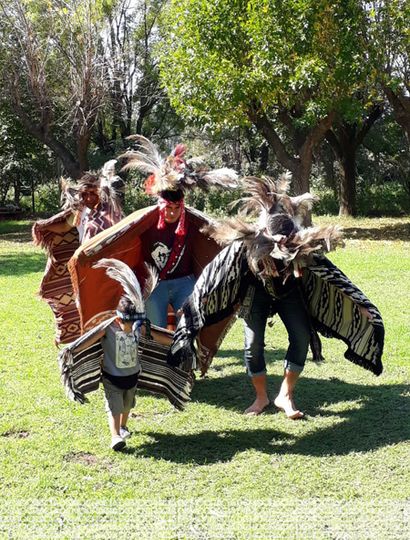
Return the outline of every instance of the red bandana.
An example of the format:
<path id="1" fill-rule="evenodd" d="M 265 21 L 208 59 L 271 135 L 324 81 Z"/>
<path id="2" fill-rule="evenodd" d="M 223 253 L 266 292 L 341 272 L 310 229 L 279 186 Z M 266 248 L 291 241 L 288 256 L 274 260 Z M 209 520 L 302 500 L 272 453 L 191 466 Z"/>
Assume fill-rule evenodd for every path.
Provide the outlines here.
<path id="1" fill-rule="evenodd" d="M 159 279 L 166 279 L 167 275 L 171 273 L 174 269 L 179 260 L 183 248 L 185 244 L 185 237 L 187 233 L 185 222 L 185 211 L 184 200 L 179 201 L 180 205 L 181 213 L 176 231 L 175 232 L 175 237 L 171 251 L 167 262 L 165 266 L 159 274 Z M 165 216 L 165 209 L 169 203 L 171 202 L 161 197 L 158 199 L 159 213 L 159 219 L 157 225 L 157 229 L 161 230 L 166 227 Z"/>
<path id="2" fill-rule="evenodd" d="M 173 203 L 161 197 L 159 197 L 158 201 L 159 213 L 159 217 L 157 225 L 157 229 L 161 230 L 165 229 L 166 225 L 165 218 L 165 210 L 168 205 Z M 178 236 L 186 236 L 185 217 L 185 213 L 184 198 L 177 202 L 179 202 L 181 210 L 181 214 L 180 216 L 178 225 L 175 234 Z"/>

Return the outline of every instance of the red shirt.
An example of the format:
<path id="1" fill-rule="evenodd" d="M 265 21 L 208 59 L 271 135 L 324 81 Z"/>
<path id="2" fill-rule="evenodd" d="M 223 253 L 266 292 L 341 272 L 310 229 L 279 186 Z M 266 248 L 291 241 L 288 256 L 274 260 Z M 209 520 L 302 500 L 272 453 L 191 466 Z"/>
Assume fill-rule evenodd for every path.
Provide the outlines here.
<path id="1" fill-rule="evenodd" d="M 141 238 L 144 260 L 155 267 L 160 271 L 165 267 L 172 249 L 174 241 L 184 243 L 176 263 L 169 271 L 164 279 L 174 279 L 183 277 L 193 273 L 192 240 L 192 235 L 190 235 L 190 221 L 188 215 L 186 215 L 186 222 L 187 233 L 185 237 L 176 236 L 175 233 L 179 221 L 166 225 L 165 229 L 159 229 L 155 226 L 142 233 Z"/>

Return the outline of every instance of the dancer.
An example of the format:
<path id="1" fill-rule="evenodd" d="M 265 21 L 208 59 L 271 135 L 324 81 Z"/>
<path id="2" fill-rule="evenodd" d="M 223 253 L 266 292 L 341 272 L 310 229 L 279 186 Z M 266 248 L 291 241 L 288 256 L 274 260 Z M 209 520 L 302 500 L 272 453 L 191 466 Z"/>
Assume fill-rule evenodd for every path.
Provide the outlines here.
<path id="1" fill-rule="evenodd" d="M 35 222 L 32 229 L 33 242 L 47 250 L 48 258 L 45 273 L 40 286 L 39 294 L 50 306 L 54 314 L 56 322 L 56 344 L 68 343 L 80 335 L 80 324 L 78 311 L 75 303 L 70 276 L 67 267 L 67 263 L 78 247 L 82 243 L 121 220 L 122 212 L 119 202 L 117 189 L 112 187 L 111 180 L 115 179 L 111 166 L 107 171 L 104 166 L 100 174 L 85 173 L 76 185 L 64 180 L 62 182 L 62 190 L 63 210 L 51 218 Z"/>
<path id="2" fill-rule="evenodd" d="M 179 143 L 169 157 L 162 159 L 154 145 L 143 137 L 132 137 L 137 144 L 137 150 L 127 152 L 123 157 L 127 160 L 126 169 L 134 168 L 150 174 L 145 183 L 146 193 L 158 198 L 158 220 L 156 224 L 145 231 L 141 236 L 144 260 L 155 266 L 159 273 L 159 283 L 146 303 L 147 315 L 152 323 L 161 327 L 167 327 L 168 304 L 178 313 L 186 299 L 192 292 L 195 282 L 195 265 L 193 244 L 195 237 L 195 222 L 185 208 L 184 195 L 188 190 L 199 188 L 206 191 L 215 186 L 232 189 L 238 187 L 236 172 L 226 168 L 209 170 L 199 158 L 184 159 L 186 150 L 185 145 Z"/>
<path id="3" fill-rule="evenodd" d="M 225 248 L 203 271 L 187 304 L 175 334 L 168 361 L 175 366 L 193 355 L 193 339 L 197 338 L 198 351 L 197 356 L 202 373 L 205 373 L 236 311 L 245 319 L 245 363 L 255 391 L 255 400 L 244 412 L 253 415 L 261 414 L 271 402 L 267 392 L 266 367 L 263 352 L 267 317 L 276 311 L 282 319 L 289 334 L 289 345 L 285 360 L 283 382 L 274 403 L 291 419 L 303 418 L 303 414 L 294 404 L 294 390 L 305 362 L 309 341 L 315 359 L 321 359 L 320 341 L 315 330 L 343 340 L 348 346 L 345 357 L 378 375 L 382 372 L 381 358 L 383 349 L 384 329 L 380 314 L 359 289 L 352 284 L 345 275 L 323 256 L 323 252 L 333 249 L 340 241 L 340 233 L 336 227 L 313 227 L 304 229 L 300 225 L 315 199 L 309 193 L 293 198 L 286 194 L 290 178 L 284 175 L 277 184 L 270 179 L 246 178 L 244 184 L 250 196 L 243 199 L 243 213 L 256 215 L 257 223 L 246 223 L 241 217 L 231 218 L 210 226 L 207 232 Z"/>

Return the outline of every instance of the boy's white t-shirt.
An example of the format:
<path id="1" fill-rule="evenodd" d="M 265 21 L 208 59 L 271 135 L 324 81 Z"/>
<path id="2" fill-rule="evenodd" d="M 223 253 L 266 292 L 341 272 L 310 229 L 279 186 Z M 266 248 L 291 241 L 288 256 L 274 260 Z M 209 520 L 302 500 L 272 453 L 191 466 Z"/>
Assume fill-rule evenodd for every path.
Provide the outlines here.
<path id="1" fill-rule="evenodd" d="M 120 329 L 114 322 L 106 330 L 105 336 L 102 340 L 102 345 L 104 353 L 103 369 L 108 373 L 115 376 L 126 376 L 133 375 L 139 372 L 141 368 L 138 356 L 138 345 L 136 336 L 132 333 L 127 334 Z"/>

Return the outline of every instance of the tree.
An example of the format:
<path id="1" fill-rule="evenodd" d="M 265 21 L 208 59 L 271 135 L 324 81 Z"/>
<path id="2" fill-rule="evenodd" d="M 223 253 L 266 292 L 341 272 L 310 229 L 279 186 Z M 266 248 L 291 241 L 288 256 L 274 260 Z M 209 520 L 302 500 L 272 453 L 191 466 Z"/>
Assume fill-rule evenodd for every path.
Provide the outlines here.
<path id="1" fill-rule="evenodd" d="M 104 9 L 107 19 L 108 26 L 107 37 L 104 42 L 107 71 L 107 78 L 109 85 L 109 110 L 105 112 L 105 122 L 110 119 L 107 126 L 110 130 L 109 138 L 114 142 L 119 134 L 122 140 L 133 133 L 142 133 L 145 120 L 160 100 L 165 98 L 164 91 L 160 87 L 157 61 L 153 52 L 158 35 L 156 28 L 158 18 L 163 4 L 163 0 L 120 0 L 105 5 Z M 107 138 L 103 131 L 104 125 L 100 123 L 100 134 Z"/>
<path id="2" fill-rule="evenodd" d="M 377 102 L 367 104 L 367 111 L 365 105 L 360 102 L 360 100 L 350 101 L 349 113 L 345 112 L 344 116 L 338 116 L 335 121 L 332 127 L 326 134 L 326 139 L 332 147 L 337 159 L 341 165 L 343 173 L 340 178 L 339 197 L 339 216 L 345 215 L 351 216 L 356 214 L 356 158 L 359 147 L 363 142 L 365 137 L 373 125 L 381 116 L 383 112 L 383 103 Z M 354 104 L 359 109 L 355 110 Z"/>
<path id="3" fill-rule="evenodd" d="M 0 1 L 2 13 L 0 56 L 0 72 L 3 84 L 7 91 L 12 109 L 29 134 L 49 147 L 61 160 L 68 174 L 77 179 L 88 166 L 88 149 L 93 128 L 99 111 L 103 104 L 106 92 L 104 58 L 101 54 L 101 39 L 102 23 L 100 2 L 91 2 L 87 0 L 71 0 L 48 2 L 44 0 L 27 1 L 23 0 Z"/>
<path id="4" fill-rule="evenodd" d="M 362 60 L 362 11 L 357 2 L 279 0 L 208 0 L 171 0 L 170 6 L 162 20 L 164 39 L 161 56 L 161 75 L 173 105 L 185 117 L 204 124 L 211 123 L 218 125 L 254 125 L 263 136 L 283 167 L 293 172 L 294 188 L 297 193 L 308 191 L 314 149 L 324 137 L 331 126 L 341 100 L 355 92 L 365 75 L 366 65 Z"/>
<path id="5" fill-rule="evenodd" d="M 34 188 L 43 181 L 52 172 L 53 164 L 44 146 L 38 141 L 26 133 L 25 129 L 16 119 L 8 107 L 3 104 L 0 108 L 0 206 L 4 205 L 11 191 L 13 191 L 13 201 L 16 206 L 20 206 L 20 196 L 26 191 L 32 195 L 32 209 L 34 212 Z"/>
<path id="6" fill-rule="evenodd" d="M 409 61 L 410 45 L 409 29 L 410 25 L 410 3 L 406 0 L 392 0 L 382 1 L 378 0 L 363 2 L 366 8 L 367 16 L 366 26 L 368 35 L 367 44 L 367 49 L 373 68 L 373 76 L 380 85 L 390 103 L 395 119 L 404 131 L 410 145 L 410 65 Z"/>

